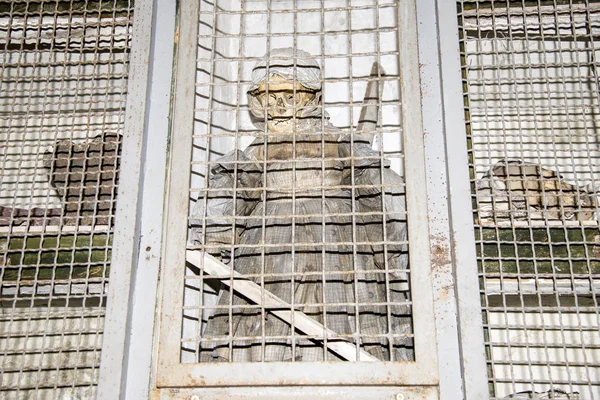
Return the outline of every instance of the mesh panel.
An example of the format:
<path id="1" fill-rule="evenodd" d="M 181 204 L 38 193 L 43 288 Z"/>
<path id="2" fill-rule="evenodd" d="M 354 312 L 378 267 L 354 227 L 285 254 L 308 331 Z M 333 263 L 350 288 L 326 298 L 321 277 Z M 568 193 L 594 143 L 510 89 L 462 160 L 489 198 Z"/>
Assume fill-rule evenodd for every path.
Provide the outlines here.
<path id="1" fill-rule="evenodd" d="M 188 250 L 208 252 L 221 262 L 210 274 L 201 274 L 197 267 L 189 266 L 185 279 L 181 360 L 185 363 L 287 361 L 401 361 L 414 360 L 408 284 L 408 245 L 404 199 L 403 164 L 400 131 L 397 2 L 384 0 L 322 1 L 201 1 L 195 132 L 191 165 Z"/>
<path id="2" fill-rule="evenodd" d="M 597 190 L 600 177 L 598 137 L 599 115 L 598 68 L 600 21 L 600 4 L 592 2 L 500 1 L 458 1 L 467 124 L 477 248 L 491 393 L 494 398 L 505 398 L 520 393 L 516 398 L 596 399 L 600 392 L 600 313 L 598 307 L 600 239 L 598 228 L 598 205 Z"/>
<path id="3" fill-rule="evenodd" d="M 133 4 L 129 1 L 51 1 L 33 0 L 0 3 L 0 85 L 0 245 L 2 249 L 0 276 L 0 390 L 3 398 L 93 398 L 98 375 L 104 316 L 104 301 L 107 289 L 125 102 Z"/>

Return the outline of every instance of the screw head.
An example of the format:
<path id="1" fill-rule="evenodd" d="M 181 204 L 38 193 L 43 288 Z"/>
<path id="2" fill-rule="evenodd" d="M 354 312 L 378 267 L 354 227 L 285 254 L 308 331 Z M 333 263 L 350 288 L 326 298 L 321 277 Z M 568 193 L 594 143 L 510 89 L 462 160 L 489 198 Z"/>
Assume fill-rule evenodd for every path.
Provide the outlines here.
<path id="1" fill-rule="evenodd" d="M 405 395 L 402 393 L 398 393 L 397 395 L 396 393 L 395 399 L 398 400 L 405 400 Z"/>

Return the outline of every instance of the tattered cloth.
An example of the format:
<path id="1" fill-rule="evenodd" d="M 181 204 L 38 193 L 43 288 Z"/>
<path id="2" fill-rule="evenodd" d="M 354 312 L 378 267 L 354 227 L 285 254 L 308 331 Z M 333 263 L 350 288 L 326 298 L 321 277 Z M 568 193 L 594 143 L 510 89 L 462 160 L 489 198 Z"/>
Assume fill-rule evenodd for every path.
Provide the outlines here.
<path id="1" fill-rule="evenodd" d="M 584 221 L 596 219 L 595 214 L 598 202 L 596 193 L 590 193 L 585 187 L 575 184 L 568 183 L 560 174 L 535 163 L 527 162 L 523 160 L 503 160 L 496 163 L 477 183 L 478 219 L 480 223 L 516 220 L 541 220 Z"/>
<path id="2" fill-rule="evenodd" d="M 200 194 L 191 219 L 191 245 L 220 257 L 242 275 L 254 275 L 253 281 L 337 333 L 346 337 L 380 360 L 413 360 L 411 308 L 408 286 L 408 249 L 403 181 L 366 142 L 355 140 L 328 124 L 323 135 L 314 133 L 321 125 L 320 119 L 306 134 L 270 136 L 266 141 L 258 137 L 246 150 L 229 153 L 212 166 L 209 186 L 211 190 Z M 296 338 L 292 345 L 292 327 L 222 285 L 218 304 L 201 334 L 209 340 L 201 343 L 200 361 L 317 361 L 338 359 L 336 355 L 323 349 L 322 339 Z"/>

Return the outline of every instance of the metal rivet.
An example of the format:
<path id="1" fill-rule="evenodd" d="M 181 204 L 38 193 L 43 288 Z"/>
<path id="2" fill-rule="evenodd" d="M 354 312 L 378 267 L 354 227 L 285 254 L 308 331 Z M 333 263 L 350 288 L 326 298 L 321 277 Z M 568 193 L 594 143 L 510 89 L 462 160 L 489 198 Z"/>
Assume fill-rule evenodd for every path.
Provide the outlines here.
<path id="1" fill-rule="evenodd" d="M 395 399 L 398 400 L 405 400 L 405 395 L 402 393 L 398 393 L 397 395 L 396 393 Z"/>

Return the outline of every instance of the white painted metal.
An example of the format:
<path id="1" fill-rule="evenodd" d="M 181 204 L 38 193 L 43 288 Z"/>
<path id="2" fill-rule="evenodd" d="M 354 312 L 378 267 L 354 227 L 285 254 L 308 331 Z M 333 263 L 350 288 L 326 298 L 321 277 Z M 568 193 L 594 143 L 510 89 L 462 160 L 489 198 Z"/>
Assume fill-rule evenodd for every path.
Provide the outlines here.
<path id="1" fill-rule="evenodd" d="M 129 361 L 123 378 L 125 382 L 124 399 L 146 399 L 150 397 L 149 390 L 151 385 L 152 367 L 156 321 L 155 317 L 158 304 L 158 284 L 161 254 L 163 214 L 164 207 L 170 114 L 175 28 L 176 0 L 154 0 L 152 23 L 153 27 L 149 69 L 149 94 L 145 118 L 147 122 L 145 129 L 143 185 L 141 213 L 141 222 L 137 265 L 132 284 L 131 322 L 130 341 L 126 356 Z"/>
<path id="2" fill-rule="evenodd" d="M 411 243 L 411 264 L 416 262 L 426 265 L 430 247 L 434 256 L 431 264 L 434 271 L 414 277 L 413 286 L 426 284 L 431 279 L 435 285 L 435 309 L 440 377 L 440 394 L 436 386 L 435 374 L 412 363 L 396 369 L 383 365 L 380 370 L 369 368 L 369 377 L 361 364 L 341 364 L 325 369 L 318 366 L 273 364 L 250 368 L 246 365 L 219 365 L 180 364 L 178 343 L 172 337 L 180 337 L 181 323 L 176 306 L 184 300 L 182 291 L 184 254 L 183 246 L 165 247 L 164 284 L 175 289 L 164 292 L 159 363 L 156 383 L 163 388 L 156 395 L 165 398 L 299 398 L 329 398 L 340 395 L 346 398 L 390 398 L 403 399 L 432 397 L 482 399 L 489 396 L 477 273 L 467 152 L 459 48 L 455 2 L 431 1 L 419 3 L 419 19 L 403 20 L 410 32 L 417 20 L 422 23 L 419 34 L 422 87 L 415 80 L 403 84 L 403 109 L 403 123 L 409 133 L 405 135 L 405 152 L 426 161 L 430 218 L 429 233 L 424 223 L 411 236 L 431 237 L 431 243 Z M 544 338 L 522 335 L 507 336 L 502 326 L 523 324 L 523 330 L 537 330 L 548 322 L 554 327 L 542 328 L 546 340 L 559 343 L 565 332 L 583 330 L 582 326 L 595 326 L 593 303 L 578 302 L 564 309 L 555 321 L 543 314 L 540 321 L 529 314 L 524 321 L 519 310 L 504 311 L 493 302 L 508 293 L 518 293 L 528 302 L 542 294 L 582 294 L 598 292 L 595 280 L 554 283 L 543 276 L 528 280 L 486 279 L 485 289 L 491 303 L 487 322 L 493 326 L 488 339 L 496 344 L 494 355 L 495 359 L 512 358 L 514 363 L 499 363 L 494 371 L 501 380 L 514 380 L 514 373 L 528 363 L 544 364 L 546 354 L 530 350 L 523 359 L 523 352 L 496 345 L 505 340 L 522 347 Z M 186 193 L 188 172 L 177 168 L 178 176 L 172 176 L 168 212 L 171 225 L 167 230 L 168 243 L 185 242 L 185 227 L 180 222 L 187 218 L 188 197 L 177 193 Z M 195 59 L 194 36 L 180 39 L 179 45 L 188 50 L 180 58 L 179 84 L 175 102 L 193 104 L 192 83 L 195 79 L 192 63 Z M 173 141 L 176 157 L 187 158 L 191 150 L 184 142 L 191 131 L 191 111 L 175 107 L 177 116 Z M 401 36 L 406 72 L 417 73 L 415 48 L 409 45 L 416 37 Z M 587 345 L 596 348 L 595 337 L 590 337 L 578 348 L 574 345 L 573 357 L 583 357 L 584 361 L 571 363 L 571 368 L 578 368 L 596 356 L 594 351 L 577 352 Z M 483 12 L 481 19 L 487 23 L 505 23 L 517 27 L 525 22 L 522 18 L 495 19 Z M 424 199 L 411 189 L 414 196 L 409 201 L 414 225 L 428 218 L 411 210 Z M 558 15 L 543 14 L 544 23 L 570 24 L 571 17 L 565 13 Z M 590 383 L 594 378 L 578 369 L 563 379 Z M 434 385 L 419 389 L 403 387 L 367 386 L 342 387 L 338 385 L 368 385 L 383 382 L 401 385 Z M 422 166 L 407 170 L 406 175 L 416 177 L 415 182 L 426 182 Z M 548 226 L 594 226 L 591 222 L 582 223 L 549 221 Z M 410 132 L 419 131 L 422 119 L 426 134 L 421 145 Z M 402 2 L 401 7 L 405 16 L 414 12 L 414 2 Z M 182 28 L 194 34 L 194 22 L 182 17 Z M 185 14 L 197 15 L 196 4 L 183 5 Z M 579 19 L 582 12 L 595 6 L 572 5 Z M 421 119 L 420 108 L 415 104 L 421 104 L 427 111 Z M 522 309 L 529 311 L 535 307 L 527 302 Z M 526 23 L 537 21 L 530 15 Z M 427 334 L 422 330 L 416 337 Z M 248 384 L 262 386 L 249 388 Z M 282 385 L 308 385 L 303 387 Z"/>
<path id="3" fill-rule="evenodd" d="M 442 57 L 447 55 L 452 49 L 440 47 L 440 40 L 449 33 L 441 31 L 439 19 L 448 19 L 448 14 L 438 14 L 438 10 L 445 6 L 434 0 L 424 0 L 417 3 L 419 30 L 419 53 L 421 79 L 424 139 L 427 170 L 427 184 L 432 263 L 432 278 L 434 289 L 434 301 L 438 347 L 440 382 L 440 395 L 442 399 L 465 399 L 466 395 L 463 383 L 463 359 L 460 346 L 455 270 L 462 267 L 462 260 L 456 258 L 454 247 L 462 245 L 460 240 L 454 241 L 451 220 L 451 207 L 457 207 L 461 204 L 450 204 L 451 196 L 448 180 L 450 175 L 457 173 L 448 162 L 447 147 L 454 131 L 448 128 L 448 119 L 444 112 L 448 95 L 442 96 L 448 89 L 448 80 L 461 79 L 459 75 L 451 76 L 451 70 L 442 69 Z M 458 98 L 451 101 L 459 104 L 463 93 L 457 92 Z M 468 398 L 477 399 L 485 398 L 472 396 Z M 481 371 L 485 371 L 485 364 L 482 364 Z M 454 30 L 449 36 L 453 39 Z M 468 202 L 463 204 L 468 208 Z"/>
<path id="4" fill-rule="evenodd" d="M 163 243 L 163 254 L 161 262 L 161 304 L 160 325 L 158 335 L 158 354 L 157 358 L 158 372 L 156 384 L 161 387 L 161 370 L 163 375 L 174 365 L 179 364 L 179 340 L 173 340 L 180 337 L 182 324 L 181 316 L 176 305 L 183 301 L 183 281 L 185 270 L 185 243 L 187 239 L 187 219 L 188 208 L 189 170 L 180 161 L 191 159 L 191 138 L 193 134 L 193 125 L 196 70 L 199 0 L 180 3 L 178 24 L 176 32 L 177 50 L 176 58 L 173 115 L 171 133 L 171 144 L 168 174 Z M 172 381 L 179 382 L 179 376 Z"/>
<path id="5" fill-rule="evenodd" d="M 399 366 L 386 363 L 375 369 L 368 363 L 325 365 L 261 365 L 256 370 L 246 365 L 183 365 L 179 360 L 180 312 L 172 304 L 181 304 L 185 257 L 184 249 L 188 203 L 189 173 L 178 167 L 180 159 L 186 160 L 191 152 L 189 138 L 192 134 L 198 6 L 198 1 L 180 1 L 182 15 L 175 39 L 179 52 L 173 128 L 168 204 L 165 208 L 167 242 L 177 245 L 161 247 L 161 226 L 167 132 L 166 122 L 171 59 L 174 0 L 136 1 L 136 30 L 129 97 L 127 135 L 122 167 L 128 171 L 123 174 L 118 215 L 125 215 L 115 237 L 109 306 L 102 360 L 99 398 L 145 398 L 149 396 L 150 354 L 159 260 L 162 251 L 163 304 L 159 336 L 158 377 L 151 383 L 168 388 L 154 393 L 161 398 L 312 398 L 342 397 L 349 399 L 389 398 L 398 400 L 448 398 L 484 399 L 487 395 L 487 386 L 472 230 L 469 187 L 465 143 L 454 138 L 464 131 L 455 3 L 432 0 L 417 4 L 419 8 L 415 15 L 415 1 L 400 1 L 401 70 L 404 77 L 402 88 L 402 108 L 405 153 L 410 155 L 408 178 L 411 237 L 432 239 L 411 241 L 411 264 L 422 266 L 414 273 L 413 288 L 418 288 L 420 299 L 415 299 L 414 313 L 417 317 L 415 338 L 427 338 L 427 345 L 417 347 L 417 362 Z M 431 305 L 430 284 L 433 280 L 435 287 L 435 311 Z M 417 22 L 422 24 L 419 29 L 420 55 L 415 47 Z M 438 356 L 440 360 L 440 393 L 437 388 Z M 438 347 L 436 352 L 433 325 L 435 315 Z M 429 199 L 429 219 L 423 205 L 425 197 Z M 458 293 L 458 306 L 454 305 L 454 283 Z M 457 332 L 456 311 L 458 307 L 460 336 Z M 419 85 L 419 59 L 422 64 L 420 74 L 423 84 Z M 87 288 L 97 295 L 102 288 Z M 427 181 L 428 198 L 422 184 Z M 73 285 L 70 293 L 79 293 Z M 343 112 L 334 117 L 344 119 Z M 430 249 L 435 256 L 430 262 Z M 426 110 L 423 116 L 419 104 Z"/>
<path id="6" fill-rule="evenodd" d="M 423 200 L 427 198 L 426 186 L 422 183 L 427 182 L 423 138 L 422 108 L 414 105 L 421 105 L 421 95 L 419 59 L 416 0 L 407 0 L 399 3 L 398 34 L 401 83 L 402 115 L 404 149 L 407 159 L 405 164 L 406 194 L 408 213 L 409 238 L 417 239 L 411 241 L 409 250 L 410 264 L 413 271 L 411 285 L 414 292 L 419 291 L 420 295 L 414 297 L 413 315 L 415 316 L 414 331 L 415 338 L 429 338 L 433 340 L 425 346 L 416 346 L 415 356 L 419 364 L 423 363 L 432 369 L 430 378 L 437 377 L 437 352 L 436 339 L 433 335 L 435 324 L 433 316 L 432 273 L 431 268 L 429 226 L 423 221 L 429 221 L 427 208 Z M 422 294 L 425 301 L 418 301 Z"/>
<path id="7" fill-rule="evenodd" d="M 386 384 L 437 386 L 437 354 L 435 348 L 434 318 L 432 302 L 428 231 L 427 220 L 427 210 L 423 201 L 426 196 L 424 184 L 425 176 L 421 111 L 415 104 L 420 104 L 420 94 L 415 5 L 415 1 L 403 1 L 398 7 L 400 66 L 402 76 L 400 92 L 402 100 L 403 148 L 410 159 L 406 164 L 409 237 L 416 238 L 410 244 L 411 286 L 420 294 L 413 299 L 414 330 L 416 339 L 416 362 L 342 363 L 336 363 L 334 368 L 330 363 L 255 363 L 250 369 L 246 364 L 226 363 L 180 363 L 181 343 L 173 338 L 179 338 L 182 330 L 181 311 L 183 303 L 186 227 L 182 222 L 187 219 L 192 120 L 193 87 L 189 84 L 195 79 L 196 28 L 194 15 L 198 15 L 197 4 L 182 3 L 179 31 L 187 34 L 179 36 L 179 51 L 175 92 L 175 104 L 168 199 L 162 286 L 162 303 L 156 384 L 158 388 L 238 386 L 323 385 L 363 385 Z"/>
<path id="8" fill-rule="evenodd" d="M 437 388 L 433 387 L 420 387 L 422 388 L 385 386 L 344 387 L 337 387 L 283 386 L 263 388 L 250 387 L 236 388 L 188 389 L 173 389 L 161 392 L 159 398 L 163 400 L 179 399 L 192 400 L 220 400 L 224 399 L 239 400 L 251 399 L 270 400 L 278 400 L 282 399 L 297 400 L 303 399 L 318 400 L 342 399 L 349 400 L 437 400 L 439 394 Z"/>
<path id="9" fill-rule="evenodd" d="M 135 275 L 138 258 L 141 222 L 140 217 L 142 201 L 142 180 L 144 143 L 146 128 L 146 115 L 148 95 L 148 68 L 150 60 L 150 46 L 152 35 L 153 8 L 154 4 L 152 0 L 140 0 L 135 3 L 134 25 L 137 31 L 133 38 L 128 89 L 129 98 L 127 103 L 121 164 L 121 171 L 114 238 L 114 244 L 111 263 L 111 284 L 108 297 L 98 393 L 98 399 L 122 399 L 126 382 L 126 371 L 128 361 L 127 350 L 130 345 L 132 280 Z"/>
<path id="10" fill-rule="evenodd" d="M 448 174 L 448 196 L 450 212 L 449 218 L 451 234 L 451 250 L 453 255 L 458 314 L 460 355 L 462 366 L 461 372 L 465 398 L 471 400 L 485 399 L 489 397 L 481 312 L 478 308 L 480 303 L 479 294 L 479 285 L 474 243 L 471 239 L 474 233 L 471 205 L 471 189 L 469 179 L 467 144 L 465 139 L 465 123 L 461 69 L 458 35 L 458 23 L 456 17 L 456 3 L 451 1 L 437 1 L 437 13 L 439 25 L 439 50 L 441 66 L 442 98 L 442 112 L 445 129 L 445 152 Z"/>

